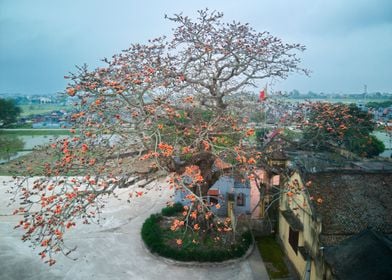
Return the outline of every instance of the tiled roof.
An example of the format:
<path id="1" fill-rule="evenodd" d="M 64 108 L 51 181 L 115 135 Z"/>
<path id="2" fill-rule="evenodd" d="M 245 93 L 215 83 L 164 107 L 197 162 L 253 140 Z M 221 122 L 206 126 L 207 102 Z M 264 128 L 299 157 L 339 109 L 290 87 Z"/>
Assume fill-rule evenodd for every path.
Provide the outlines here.
<path id="1" fill-rule="evenodd" d="M 374 279 L 383 280 L 392 279 L 392 249 L 391 242 L 386 239 L 382 236 L 371 230 L 366 230 L 356 235 L 355 235 L 336 246 L 325 248 L 324 255 L 326 261 L 331 267 L 333 276 L 337 279 L 356 280 L 361 280 Z"/>
<path id="2" fill-rule="evenodd" d="M 207 194 L 210 196 L 218 196 L 219 194 L 219 189 L 213 189 L 211 188 L 209 189 Z"/>
<path id="3" fill-rule="evenodd" d="M 365 229 L 370 227 L 377 231 L 384 233 L 392 233 L 392 173 L 367 173 L 321 172 L 320 173 L 308 174 L 306 179 L 312 181 L 311 185 L 308 189 L 310 194 L 314 199 L 321 198 L 323 203 L 314 203 L 315 210 L 322 220 L 322 231 L 321 242 L 326 245 L 339 243 L 342 240 L 360 232 Z"/>

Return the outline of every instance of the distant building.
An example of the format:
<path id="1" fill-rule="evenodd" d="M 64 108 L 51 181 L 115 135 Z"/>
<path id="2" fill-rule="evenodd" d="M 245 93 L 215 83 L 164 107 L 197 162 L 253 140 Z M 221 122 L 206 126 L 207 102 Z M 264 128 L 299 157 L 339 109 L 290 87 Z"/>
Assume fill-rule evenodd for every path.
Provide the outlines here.
<path id="1" fill-rule="evenodd" d="M 42 121 L 44 122 L 36 122 L 32 124 L 32 128 L 37 129 L 55 129 L 66 128 L 70 128 L 72 125 L 70 123 L 66 122 L 46 122 Z"/>

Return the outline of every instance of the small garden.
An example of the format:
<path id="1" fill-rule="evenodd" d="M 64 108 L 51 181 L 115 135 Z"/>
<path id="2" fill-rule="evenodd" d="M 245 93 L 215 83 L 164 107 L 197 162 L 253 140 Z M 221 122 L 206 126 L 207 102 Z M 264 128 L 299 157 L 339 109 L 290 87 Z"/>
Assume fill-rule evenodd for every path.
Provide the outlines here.
<path id="1" fill-rule="evenodd" d="M 285 256 L 281 248 L 277 242 L 274 236 L 264 236 L 256 238 L 256 244 L 261 254 L 263 261 L 265 264 L 268 273 L 271 279 L 276 279 L 285 278 L 290 276 L 288 269 L 284 260 Z"/>
<path id="2" fill-rule="evenodd" d="M 193 223 L 193 225 L 185 225 L 187 222 L 183 220 L 181 216 L 188 210 L 186 206 L 177 203 L 172 206 L 165 207 L 160 214 L 153 214 L 144 223 L 142 229 L 142 238 L 150 251 L 164 257 L 180 261 L 213 262 L 220 262 L 241 257 L 245 255 L 252 243 L 252 236 L 249 230 L 243 230 L 234 234 L 231 228 L 229 217 L 222 219 L 210 216 L 209 220 L 214 220 L 214 226 L 211 225 L 209 229 L 198 223 Z"/>

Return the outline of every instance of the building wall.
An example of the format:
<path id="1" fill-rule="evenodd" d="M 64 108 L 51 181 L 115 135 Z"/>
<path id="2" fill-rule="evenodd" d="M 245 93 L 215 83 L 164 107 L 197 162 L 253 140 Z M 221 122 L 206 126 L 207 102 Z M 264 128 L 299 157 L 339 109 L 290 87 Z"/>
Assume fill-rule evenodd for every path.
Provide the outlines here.
<path id="1" fill-rule="evenodd" d="M 296 270 L 298 274 L 298 275 L 302 277 L 306 267 L 306 260 L 304 260 L 302 256 L 298 251 L 297 254 L 296 254 L 289 243 L 289 225 L 280 212 L 279 215 L 279 237 L 284 250 L 291 263 L 292 263 Z M 299 240 L 299 244 L 301 244 L 302 239 L 300 233 Z"/>
<path id="2" fill-rule="evenodd" d="M 254 219 L 259 219 L 264 217 L 265 213 L 265 206 L 266 208 L 265 197 L 260 202 L 260 191 L 257 185 L 256 184 L 255 180 L 251 180 L 250 183 L 250 204 L 251 218 Z M 259 182 L 265 184 L 268 189 L 270 185 L 270 179 L 266 171 L 261 169 L 259 169 L 255 171 L 257 177 Z"/>
<path id="3" fill-rule="evenodd" d="M 235 201 L 234 202 L 234 211 L 236 215 L 245 214 L 250 214 L 250 205 L 251 201 L 250 196 L 250 187 L 248 183 L 243 183 L 235 181 L 234 178 L 227 176 L 222 176 L 210 189 L 218 189 L 221 197 L 219 201 L 221 208 L 216 211 L 217 215 L 226 216 L 227 214 L 227 208 L 228 194 L 233 192 Z M 243 206 L 237 205 L 237 196 L 242 193 L 244 196 L 245 202 Z M 215 212 L 214 208 L 213 209 Z"/>
<path id="4" fill-rule="evenodd" d="M 227 216 L 227 207 L 228 193 L 233 193 L 235 201 L 234 202 L 234 211 L 236 215 L 245 214 L 250 214 L 251 197 L 250 185 L 247 183 L 236 182 L 233 177 L 226 176 L 222 176 L 210 189 L 218 189 L 220 194 L 218 200 L 221 207 L 218 209 L 212 206 L 212 210 L 217 214 L 221 216 Z M 175 201 L 180 202 L 185 205 L 187 205 L 191 202 L 185 198 L 188 193 L 182 190 L 176 190 L 175 195 Z M 237 197 L 240 193 L 244 193 L 245 202 L 243 206 L 237 205 Z"/>
<path id="5" fill-rule="evenodd" d="M 286 253 L 290 261 L 291 261 L 300 277 L 304 277 L 306 268 L 306 260 L 299 251 L 296 254 L 289 242 L 289 231 L 290 225 L 280 211 L 291 210 L 301 222 L 303 226 L 303 230 L 299 231 L 298 246 L 304 246 L 307 250 L 311 258 L 311 268 L 310 279 L 323 279 L 324 269 L 325 271 L 324 264 L 322 260 L 322 255 L 320 248 L 319 236 L 321 232 L 321 221 L 315 217 L 311 208 L 308 194 L 298 173 L 294 173 L 286 185 L 286 189 L 282 192 L 280 201 L 279 226 L 279 237 Z M 287 187 L 296 185 L 296 191 L 289 187 Z M 287 194 L 291 191 L 290 195 Z"/>
<path id="6" fill-rule="evenodd" d="M 190 201 L 185 198 L 188 193 L 188 192 L 184 191 L 186 190 L 181 189 L 177 189 L 175 192 L 174 200 L 175 202 L 179 202 L 183 204 L 184 205 L 189 205 L 190 203 Z"/>
<path id="7" fill-rule="evenodd" d="M 257 184 L 254 179 L 250 180 L 250 196 L 251 200 L 250 203 L 251 219 L 261 219 L 265 217 L 266 211 L 271 201 L 271 189 L 274 185 L 274 187 L 279 187 L 280 183 L 280 175 L 270 175 L 267 171 L 262 169 L 259 169 L 255 171 L 257 178 Z M 264 196 L 261 198 L 260 190 L 257 185 L 258 182 L 264 184 L 266 189 L 262 191 Z"/>

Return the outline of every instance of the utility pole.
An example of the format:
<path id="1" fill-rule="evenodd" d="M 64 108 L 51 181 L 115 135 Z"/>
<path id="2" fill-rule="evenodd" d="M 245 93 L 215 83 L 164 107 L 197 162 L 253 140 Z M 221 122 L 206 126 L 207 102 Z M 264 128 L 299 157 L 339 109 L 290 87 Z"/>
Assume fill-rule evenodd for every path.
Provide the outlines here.
<path id="1" fill-rule="evenodd" d="M 364 88 L 364 99 L 366 102 L 367 90 L 367 86 L 365 83 Z"/>

